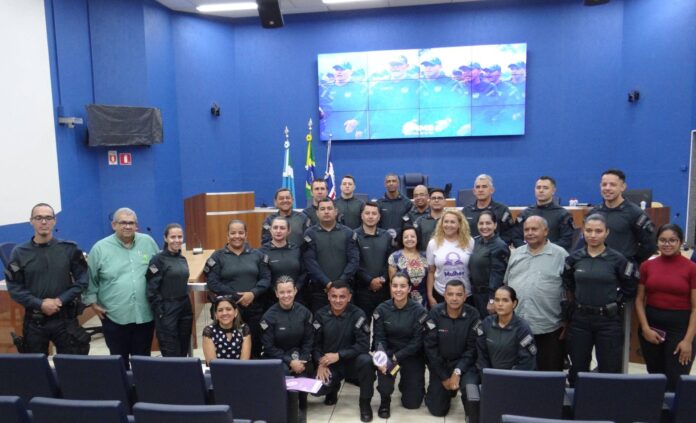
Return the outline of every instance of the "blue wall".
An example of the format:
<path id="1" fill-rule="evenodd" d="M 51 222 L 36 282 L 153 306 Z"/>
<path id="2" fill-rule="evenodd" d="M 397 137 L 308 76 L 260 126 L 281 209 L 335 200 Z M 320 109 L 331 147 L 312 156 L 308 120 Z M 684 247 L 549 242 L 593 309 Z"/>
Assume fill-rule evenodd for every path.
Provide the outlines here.
<path id="1" fill-rule="evenodd" d="M 258 203 L 270 203 L 281 178 L 283 128 L 289 126 L 298 197 L 302 200 L 307 119 L 317 121 L 316 54 L 330 52 L 528 42 L 527 134 L 523 136 L 425 140 L 335 142 L 333 155 L 337 174 L 355 174 L 359 191 L 381 196 L 384 173 L 418 171 L 429 174 L 432 186 L 452 182 L 455 190 L 470 187 L 476 175 L 485 171 L 495 177 L 498 199 L 509 204 L 525 204 L 533 201 L 533 182 L 541 173 L 557 177 L 560 197 L 597 202 L 599 173 L 610 166 L 626 170 L 630 187 L 653 187 L 655 199 L 671 206 L 675 220 L 683 224 L 686 202 L 689 131 L 696 126 L 696 1 L 616 0 L 604 6 L 584 7 L 579 0 L 494 1 L 336 13 L 285 16 L 285 28 L 264 31 L 256 19 L 233 20 L 215 19 L 168 11 L 152 0 L 46 0 L 55 102 L 69 115 L 84 116 L 84 104 L 98 102 L 161 107 L 166 136 L 163 145 L 125 150 L 133 154 L 133 167 L 107 167 L 105 149 L 88 149 L 84 144 L 85 130 L 56 127 L 64 209 L 59 218 L 61 231 L 87 248 L 110 231 L 107 217 L 117 206 L 128 205 L 138 212 L 142 229 L 150 228 L 157 236 L 169 221 L 183 221 L 182 198 L 206 191 L 254 190 Z M 27 224 L 0 228 L 0 239 L 20 239 L 32 233 Z M 314 142 L 319 171 L 324 171 L 325 143 Z M 635 88 L 642 93 L 639 103 L 628 104 L 626 94 Z M 208 112 L 213 101 L 221 105 L 222 115 L 216 119 Z"/>

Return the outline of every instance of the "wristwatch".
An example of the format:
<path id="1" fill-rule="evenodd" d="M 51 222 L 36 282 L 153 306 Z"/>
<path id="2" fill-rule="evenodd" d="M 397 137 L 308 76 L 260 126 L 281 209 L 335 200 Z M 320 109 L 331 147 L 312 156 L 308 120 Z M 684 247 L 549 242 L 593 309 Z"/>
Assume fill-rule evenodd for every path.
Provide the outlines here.
<path id="1" fill-rule="evenodd" d="M 455 368 L 453 372 L 455 375 L 460 376 L 461 376 L 461 369 L 457 368 Z"/>

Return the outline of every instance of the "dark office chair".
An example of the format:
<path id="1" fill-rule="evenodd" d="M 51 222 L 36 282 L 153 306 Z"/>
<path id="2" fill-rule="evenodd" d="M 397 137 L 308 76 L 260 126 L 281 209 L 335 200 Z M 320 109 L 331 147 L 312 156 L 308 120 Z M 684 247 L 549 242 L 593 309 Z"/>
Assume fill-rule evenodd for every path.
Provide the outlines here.
<path id="1" fill-rule="evenodd" d="M 3 243 L 0 243 L 0 262 L 2 263 L 2 267 L 5 268 L 9 263 L 10 258 L 12 250 L 13 250 L 16 245 L 15 243 L 7 242 Z"/>
<path id="2" fill-rule="evenodd" d="M 120 401 L 104 401 L 76 400 L 36 397 L 30 401 L 29 406 L 32 412 L 32 423 L 128 423 L 126 408 Z"/>
<path id="3" fill-rule="evenodd" d="M 633 203 L 639 206 L 642 201 L 645 201 L 646 205 L 646 208 L 650 208 L 652 203 L 652 189 L 632 189 L 630 190 L 626 190 L 623 194 L 624 199 Z"/>
<path id="4" fill-rule="evenodd" d="M 464 207 L 468 205 L 472 204 L 477 200 L 473 193 L 471 189 L 466 189 L 464 190 L 458 190 L 458 194 L 456 202 L 456 207 Z"/>
<path id="5" fill-rule="evenodd" d="M 482 422 L 498 422 L 503 414 L 511 414 L 556 419 L 561 419 L 562 415 L 566 378 L 564 372 L 552 372 L 488 369 L 484 369 L 482 379 L 480 416 Z"/>
<path id="6" fill-rule="evenodd" d="M 79 400 L 119 400 L 130 410 L 133 402 L 134 392 L 132 385 L 129 379 L 121 356 L 93 356 L 56 354 L 53 359 L 54 366 L 57 374 L 63 398 Z"/>
<path id="7" fill-rule="evenodd" d="M 232 411 L 229 405 L 171 405 L 137 402 L 133 409 L 136 423 L 227 423 L 240 422 L 233 419 Z"/>
<path id="8" fill-rule="evenodd" d="M 20 397 L 16 396 L 0 396 L 0 414 L 4 423 L 30 423 L 31 421 L 30 417 L 24 404 Z"/>
<path id="9" fill-rule="evenodd" d="M 568 420 L 556 419 L 551 419 L 532 417 L 528 417 L 513 415 L 509 415 L 507 414 L 502 416 L 501 423 L 568 423 Z M 610 421 L 600 421 L 594 420 L 590 421 L 586 420 L 574 420 L 574 423 L 615 423 Z"/>
<path id="10" fill-rule="evenodd" d="M 137 401 L 166 404 L 203 405 L 207 403 L 207 392 L 200 359 L 192 357 L 159 357 L 133 356 L 131 360 Z"/>
<path id="11" fill-rule="evenodd" d="M 574 419 L 581 420 L 593 420 L 608 419 L 620 423 L 631 423 L 635 422 L 658 423 L 660 419 L 666 384 L 666 376 L 661 374 L 606 374 L 582 372 L 578 374 L 573 397 L 573 409 Z"/>
<path id="12" fill-rule="evenodd" d="M 282 423 L 288 421 L 288 394 L 286 390 L 284 365 L 280 359 L 267 360 L 215 360 L 210 363 L 210 367 L 216 404 L 227 404 L 231 406 L 236 417 L 255 421 L 262 420 L 267 422 Z"/>
<path id="13" fill-rule="evenodd" d="M 694 416 L 696 416 L 696 391 L 696 376 L 690 376 L 682 375 L 677 383 L 675 394 L 665 394 L 665 401 L 669 407 L 669 411 L 673 418 L 669 421 L 673 423 L 686 423 L 693 422 Z"/>
<path id="14" fill-rule="evenodd" d="M 413 189 L 419 185 L 423 185 L 428 186 L 428 176 L 421 173 L 406 173 L 400 177 L 400 182 L 401 192 L 404 197 L 411 199 L 413 196 Z"/>
<path id="15" fill-rule="evenodd" d="M 59 393 L 58 387 L 53 373 L 48 363 L 46 355 L 42 354 L 0 354 L 0 395 L 14 395 L 18 396 L 27 404 L 31 398 L 36 396 L 49 397 L 57 397 Z"/>

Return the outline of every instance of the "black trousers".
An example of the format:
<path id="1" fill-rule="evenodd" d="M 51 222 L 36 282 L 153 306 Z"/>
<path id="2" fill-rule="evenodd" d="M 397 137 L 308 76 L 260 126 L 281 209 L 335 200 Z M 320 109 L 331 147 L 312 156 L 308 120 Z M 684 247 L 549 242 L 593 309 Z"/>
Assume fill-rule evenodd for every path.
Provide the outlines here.
<path id="1" fill-rule="evenodd" d="M 489 295 L 488 291 L 482 293 L 478 293 L 474 292 L 467 298 L 466 303 L 469 304 L 477 309 L 482 319 L 486 318 L 490 314 L 487 310 L 487 307 L 489 299 Z"/>
<path id="2" fill-rule="evenodd" d="M 544 334 L 534 335 L 536 345 L 538 351 L 536 356 L 537 366 L 537 370 L 542 371 L 562 371 L 565 354 L 565 341 L 558 338 L 562 335 L 563 328 L 560 328 L 552 332 Z"/>
<path id="3" fill-rule="evenodd" d="M 356 305 L 364 311 L 369 322 L 371 322 L 373 312 L 379 304 L 389 299 L 389 292 L 387 288 L 383 286 L 383 288 L 376 292 L 366 289 L 360 289 L 356 291 L 353 298 Z"/>
<path id="4" fill-rule="evenodd" d="M 261 331 L 260 324 L 264 311 L 263 305 L 259 303 L 254 302 L 247 307 L 240 307 L 242 320 L 248 325 L 251 334 L 252 344 L 251 358 L 257 359 L 261 357 L 262 346 L 261 339 Z"/>
<path id="5" fill-rule="evenodd" d="M 399 377 L 399 389 L 402 395 L 401 400 L 403 407 L 409 409 L 416 409 L 420 407 L 425 393 L 425 376 L 424 378 L 425 365 L 424 358 L 421 355 L 408 357 L 399 362 L 401 368 L 397 376 Z M 388 374 L 386 376 L 377 370 L 377 390 L 382 397 L 390 397 L 394 391 L 396 378 Z"/>
<path id="6" fill-rule="evenodd" d="M 686 365 L 681 365 L 678 360 L 679 355 L 673 354 L 679 342 L 683 340 L 687 330 L 690 314 L 690 310 L 667 310 L 646 306 L 646 315 L 649 325 L 666 332 L 665 341 L 656 345 L 648 342 L 644 339 L 639 328 L 638 332 L 641 349 L 649 373 L 664 373 L 667 377 L 667 391 L 674 392 L 680 375 L 686 375 L 690 373 L 696 351 L 696 339 L 692 346 L 691 361 Z"/>
<path id="7" fill-rule="evenodd" d="M 105 341 L 109 350 L 111 355 L 121 355 L 126 368 L 130 368 L 129 361 L 130 357 L 136 355 L 150 356 L 153 337 L 154 325 L 154 321 L 140 324 L 132 323 L 124 325 L 118 324 L 106 317 L 102 322 L 102 327 Z"/>
<path id="8" fill-rule="evenodd" d="M 25 349 L 25 353 L 42 353 L 48 355 L 49 349 L 49 341 L 55 345 L 57 354 L 86 354 L 89 349 L 85 352 L 77 343 L 73 336 L 70 335 L 67 330 L 68 325 L 80 326 L 76 318 L 68 318 L 57 315 L 49 317 L 45 316 L 41 318 L 31 318 L 31 312 L 27 310 L 25 316 L 23 327 L 23 333 Z"/>
<path id="9" fill-rule="evenodd" d="M 427 392 L 425 396 L 425 403 L 430 413 L 434 416 L 439 417 L 446 416 L 449 411 L 452 398 L 456 395 L 456 391 L 452 391 L 445 389 L 440 379 L 431 371 Z M 480 379 L 478 373 L 475 369 L 471 369 L 462 375 L 460 381 L 460 390 L 462 394 L 462 401 L 467 415 L 473 414 L 472 409 L 476 406 L 468 400 L 466 393 L 466 384 L 480 384 Z M 453 363 L 451 371 L 455 368 Z"/>
<path id="10" fill-rule="evenodd" d="M 169 357 L 187 357 L 190 347 L 193 319 L 193 313 L 189 297 L 186 296 L 181 298 L 172 300 L 166 300 L 162 305 L 162 316 L 155 316 L 155 331 L 159 344 L 162 356 Z"/>
<path id="11" fill-rule="evenodd" d="M 324 287 L 319 283 L 310 283 L 307 289 L 307 293 L 306 297 L 308 301 L 309 307 L 313 314 L 317 312 L 321 308 L 329 304 L 327 294 L 324 290 Z"/>
<path id="12" fill-rule="evenodd" d="M 360 390 L 360 398 L 371 399 L 374 393 L 374 388 L 375 372 L 371 357 L 368 353 L 363 353 L 352 359 L 341 359 L 328 367 L 332 375 L 330 384 L 323 386 L 316 395 L 319 396 L 326 395 L 333 392 L 338 392 L 341 382 L 349 375 L 353 378 L 357 376 L 358 383 Z"/>
<path id="13" fill-rule="evenodd" d="M 567 330 L 567 340 L 568 352 L 572 363 L 568 378 L 571 386 L 574 386 L 578 372 L 589 372 L 593 347 L 595 347 L 599 373 L 622 373 L 623 345 L 623 331 L 621 314 L 612 317 L 588 314 L 576 309 Z"/>

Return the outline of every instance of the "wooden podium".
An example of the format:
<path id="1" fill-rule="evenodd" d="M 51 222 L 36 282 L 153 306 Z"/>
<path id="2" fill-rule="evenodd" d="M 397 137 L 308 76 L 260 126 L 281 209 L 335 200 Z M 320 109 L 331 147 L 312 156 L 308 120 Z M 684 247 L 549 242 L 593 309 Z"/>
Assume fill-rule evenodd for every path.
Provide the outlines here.
<path id="1" fill-rule="evenodd" d="M 230 220 L 237 219 L 244 221 L 247 226 L 247 236 L 249 245 L 255 249 L 261 246 L 261 230 L 265 217 L 274 212 L 276 209 L 255 209 L 255 196 L 253 192 L 225 192 L 223 193 L 203 193 L 184 199 L 185 229 L 186 243 L 189 250 L 195 247 L 201 247 L 207 250 L 215 250 L 223 247 L 227 242 L 227 226 Z"/>

